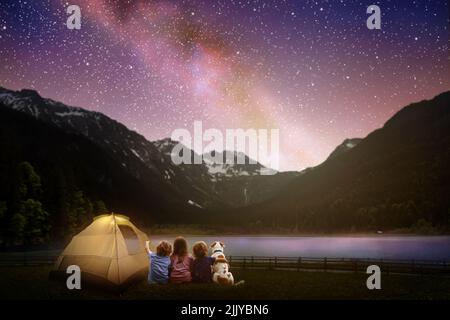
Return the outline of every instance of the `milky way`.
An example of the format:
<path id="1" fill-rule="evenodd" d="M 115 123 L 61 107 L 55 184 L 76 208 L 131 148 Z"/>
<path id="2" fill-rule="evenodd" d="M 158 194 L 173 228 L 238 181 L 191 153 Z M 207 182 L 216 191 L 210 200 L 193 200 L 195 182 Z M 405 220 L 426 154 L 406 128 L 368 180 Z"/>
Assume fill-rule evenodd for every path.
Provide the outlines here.
<path id="1" fill-rule="evenodd" d="M 75 0 L 69 3 L 62 1 L 7 1 L 0 2 L 0 85 L 11 89 L 34 88 L 42 95 L 68 104 L 102 112 L 153 140 L 169 137 L 174 129 L 185 128 L 192 130 L 194 121 L 201 120 L 205 128 L 249 128 L 280 129 L 280 165 L 282 170 L 297 170 L 320 163 L 344 138 L 363 137 L 380 126 L 405 104 L 434 96 L 450 88 L 449 30 L 448 1 L 236 1 L 232 0 L 164 1 Z M 80 5 L 82 15 L 82 30 L 68 30 L 66 26 L 68 4 Z M 379 5 L 382 13 L 382 30 L 370 30 L 366 27 L 367 7 L 373 4 Z"/>

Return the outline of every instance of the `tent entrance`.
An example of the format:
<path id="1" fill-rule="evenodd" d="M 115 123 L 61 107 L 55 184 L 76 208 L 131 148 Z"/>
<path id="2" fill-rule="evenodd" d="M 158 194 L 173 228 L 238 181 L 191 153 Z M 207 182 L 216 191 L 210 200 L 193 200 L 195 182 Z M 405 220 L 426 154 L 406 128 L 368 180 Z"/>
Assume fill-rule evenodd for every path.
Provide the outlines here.
<path id="1" fill-rule="evenodd" d="M 140 253 L 140 242 L 138 237 L 134 230 L 129 226 L 128 225 L 118 224 L 118 227 L 124 239 L 125 244 L 129 255 L 134 255 Z"/>

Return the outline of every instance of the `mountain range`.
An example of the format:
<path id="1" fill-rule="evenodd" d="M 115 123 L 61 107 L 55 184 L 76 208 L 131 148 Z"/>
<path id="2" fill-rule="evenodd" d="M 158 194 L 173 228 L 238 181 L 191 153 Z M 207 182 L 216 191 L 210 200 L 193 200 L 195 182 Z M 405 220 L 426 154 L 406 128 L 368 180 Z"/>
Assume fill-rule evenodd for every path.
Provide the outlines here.
<path id="1" fill-rule="evenodd" d="M 298 172 L 279 172 L 273 175 L 261 175 L 261 170 L 266 169 L 260 163 L 252 164 L 245 155 L 246 164 L 218 164 L 211 161 L 211 155 L 205 154 L 201 165 L 174 165 L 171 160 L 171 152 L 177 142 L 167 139 L 152 142 L 118 122 L 101 113 L 70 106 L 41 96 L 34 90 L 13 91 L 0 87 L 0 200 L 10 201 L 15 177 L 12 173 L 19 162 L 28 161 L 41 176 L 43 185 L 52 186 L 51 190 L 44 190 L 46 201 L 51 204 L 59 182 L 70 188 L 82 190 L 92 200 L 102 200 L 110 210 L 126 213 L 142 223 L 201 223 L 252 224 L 290 229 L 319 231 L 377 229 L 412 226 L 419 221 L 446 227 L 450 224 L 450 133 L 450 92 L 443 93 L 431 100 L 412 104 L 402 109 L 382 127 L 362 139 L 348 139 L 338 146 L 321 165 Z M 61 219 L 60 215 L 54 214 L 55 224 Z"/>
<path id="2" fill-rule="evenodd" d="M 236 215 L 247 219 L 246 223 L 250 222 L 290 229 L 313 231 L 368 231 L 427 226 L 448 231 L 450 223 L 450 92 L 445 92 L 428 101 L 423 101 L 406 106 L 389 119 L 382 128 L 376 130 L 363 139 L 345 141 L 320 165 L 306 172 L 281 188 L 275 197 L 242 209 Z"/>
<path id="3" fill-rule="evenodd" d="M 22 161 L 29 161 L 46 180 L 51 175 L 54 168 L 63 169 L 65 176 L 73 177 L 71 184 L 84 191 L 92 198 L 104 200 L 109 208 L 117 212 L 124 212 L 142 218 L 144 222 L 166 223 L 200 221 L 202 217 L 210 212 L 249 204 L 261 201 L 273 195 L 278 188 L 295 177 L 297 173 L 279 173 L 272 176 L 261 176 L 261 170 L 266 169 L 260 163 L 250 164 L 250 159 L 245 155 L 245 164 L 218 164 L 211 161 L 211 155 L 205 154 L 203 163 L 199 165 L 172 164 L 171 155 L 172 149 L 178 142 L 167 139 L 152 142 L 104 114 L 66 105 L 59 102 L 41 97 L 36 91 L 27 89 L 16 91 L 0 88 L 1 139 L 2 159 L 6 164 L 1 174 L 4 180 L 3 187 L 11 184 L 8 177 L 14 166 Z M 7 190 L 0 193 L 0 198 L 9 198 Z M 271 180 L 259 187 L 260 181 Z"/>

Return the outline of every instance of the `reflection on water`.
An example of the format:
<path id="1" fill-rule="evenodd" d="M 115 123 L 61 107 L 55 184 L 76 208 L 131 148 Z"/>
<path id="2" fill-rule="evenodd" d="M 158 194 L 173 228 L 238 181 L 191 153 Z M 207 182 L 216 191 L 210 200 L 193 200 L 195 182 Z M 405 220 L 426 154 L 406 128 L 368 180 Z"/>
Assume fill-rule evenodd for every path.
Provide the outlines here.
<path id="1" fill-rule="evenodd" d="M 409 260 L 441 260 L 450 261 L 450 236 L 389 236 L 367 237 L 282 237 L 276 236 L 272 237 L 244 236 L 224 236 L 220 237 L 202 236 L 191 236 L 186 238 L 190 247 L 197 241 L 203 240 L 209 244 L 217 240 L 223 241 L 226 245 L 225 252 L 228 255 L 263 256 L 306 257 L 365 258 L 375 258 Z M 151 237 L 152 244 L 156 245 L 162 239 L 173 241 L 175 237 L 171 236 L 165 237 L 160 235 Z"/>

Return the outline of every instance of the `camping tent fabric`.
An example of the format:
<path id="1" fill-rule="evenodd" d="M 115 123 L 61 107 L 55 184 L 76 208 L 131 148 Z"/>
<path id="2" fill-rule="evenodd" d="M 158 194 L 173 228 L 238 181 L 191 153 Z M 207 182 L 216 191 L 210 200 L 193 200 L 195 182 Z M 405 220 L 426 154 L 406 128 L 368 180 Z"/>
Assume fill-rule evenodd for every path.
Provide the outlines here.
<path id="1" fill-rule="evenodd" d="M 138 273 L 145 272 L 148 270 L 148 259 L 145 247 L 145 243 L 148 239 L 146 234 L 141 231 L 132 224 L 127 217 L 113 214 L 98 217 L 85 229 L 74 237 L 58 259 L 56 263 L 56 269 L 59 271 L 65 271 L 69 265 L 78 265 L 83 273 L 89 274 L 105 280 L 115 285 L 121 285 Z"/>

